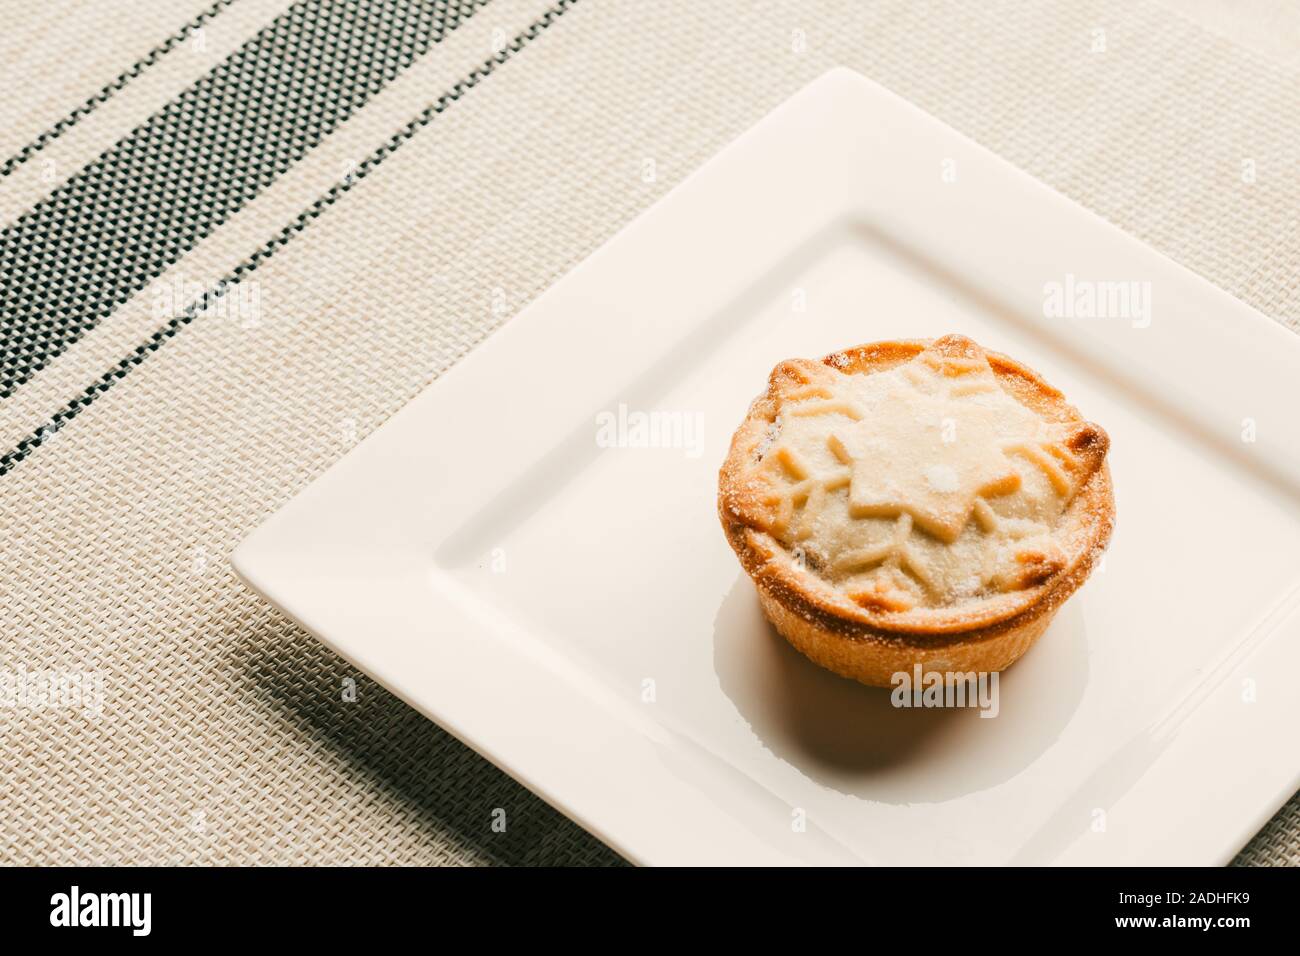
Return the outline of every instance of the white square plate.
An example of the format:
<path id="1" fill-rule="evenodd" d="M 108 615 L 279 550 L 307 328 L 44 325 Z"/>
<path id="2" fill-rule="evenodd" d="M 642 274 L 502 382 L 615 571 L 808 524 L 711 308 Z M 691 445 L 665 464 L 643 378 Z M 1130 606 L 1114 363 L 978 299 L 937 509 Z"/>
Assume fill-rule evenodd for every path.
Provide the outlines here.
<path id="1" fill-rule="evenodd" d="M 1300 428 L 1295 411 L 1300 341 L 1275 324 L 857 74 L 836 69 L 799 92 L 555 285 L 250 536 L 233 557 L 245 580 L 329 645 L 634 861 L 645 863 L 1212 863 L 1226 861 L 1297 787 L 1300 649 Z M 884 693 L 841 680 L 807 663 L 767 626 L 715 519 L 716 473 L 731 434 L 776 361 L 880 339 L 929 336 L 958 331 L 1034 366 L 1110 434 L 1119 523 L 1107 560 L 1026 658 L 1003 676 L 997 719 L 979 719 L 974 711 L 894 710 Z M 1045 302 L 1052 283 L 1149 282 L 1151 311 L 1110 318 L 1049 317 Z M 597 416 L 620 408 L 681 413 L 702 428 L 672 448 L 599 447 Z"/>

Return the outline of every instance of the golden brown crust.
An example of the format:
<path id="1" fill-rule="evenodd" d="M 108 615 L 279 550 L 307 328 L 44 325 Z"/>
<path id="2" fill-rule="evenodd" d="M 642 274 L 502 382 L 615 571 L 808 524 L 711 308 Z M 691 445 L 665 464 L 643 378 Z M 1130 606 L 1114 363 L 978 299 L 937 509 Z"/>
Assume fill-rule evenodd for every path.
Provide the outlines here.
<path id="1" fill-rule="evenodd" d="M 1052 615 L 1042 615 L 1015 627 L 1002 630 L 982 640 L 965 641 L 938 647 L 919 647 L 868 637 L 849 639 L 804 619 L 774 597 L 760 589 L 759 600 L 765 614 L 792 645 L 815 663 L 842 676 L 873 686 L 890 687 L 895 674 L 910 673 L 917 663 L 925 670 L 958 673 L 1000 671 L 1017 661 L 1046 629 Z"/>
<path id="2" fill-rule="evenodd" d="M 939 340 L 905 340 L 874 343 L 831 354 L 821 361 L 785 360 L 772 371 L 767 391 L 755 401 L 734 437 L 719 477 L 719 515 L 728 540 L 758 588 L 765 612 L 790 643 L 822 666 L 867 683 L 889 685 L 889 675 L 917 664 L 954 664 L 952 669 L 999 670 L 1016 660 L 1043 631 L 1060 605 L 1084 582 L 1109 540 L 1115 518 L 1110 474 L 1105 462 L 1109 441 L 1103 429 L 1083 419 L 1062 395 L 1030 368 L 1002 354 L 983 352 L 1003 389 L 1046 421 L 1074 426 L 1067 440 L 1072 459 L 1081 462 L 1084 478 L 1062 516 L 1063 554 L 1025 554 L 1019 590 L 948 607 L 903 608 L 891 602 L 887 589 L 868 600 L 852 601 L 788 550 L 772 533 L 769 514 L 749 477 L 786 396 L 813 387 L 831 370 L 848 374 L 876 374 L 909 361 L 932 345 L 955 357 L 979 348 L 961 336 L 948 336 Z"/>

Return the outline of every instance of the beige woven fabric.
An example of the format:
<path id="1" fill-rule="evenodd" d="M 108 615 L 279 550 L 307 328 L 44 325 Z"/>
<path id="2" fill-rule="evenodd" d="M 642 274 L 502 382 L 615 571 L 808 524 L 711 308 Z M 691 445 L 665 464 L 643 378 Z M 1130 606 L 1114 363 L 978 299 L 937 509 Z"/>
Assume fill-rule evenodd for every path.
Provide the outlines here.
<path id="1" fill-rule="evenodd" d="M 261 297 L 257 314 L 204 316 L 180 332 L 0 480 L 0 667 L 95 673 L 102 679 L 102 707 L 0 711 L 0 860 L 13 863 L 612 863 L 612 852 L 341 661 L 245 589 L 231 574 L 226 555 L 248 532 L 511 315 L 765 112 L 833 64 L 849 65 L 874 78 L 1292 328 L 1300 329 L 1299 100 L 1295 73 L 1154 3 L 1088 2 L 1025 4 L 799 2 L 593 2 L 583 0 L 405 143 L 248 277 Z M 378 145 L 549 5 L 495 0 L 164 275 L 207 282 L 244 260 Z M 156 286 L 138 294 L 0 405 L 0 435 L 9 449 L 156 327 Z M 1294 799 L 1241 854 L 1240 863 L 1300 863 L 1300 805 Z M 495 809 L 506 810 L 506 832 L 491 827 Z"/>
<path id="2" fill-rule="evenodd" d="M 80 0 L 44 0 L 40 3 L 6 5 L 0 40 L 0 105 L 0 157 L 7 158 L 54 124 L 161 44 L 182 26 L 213 5 L 214 0 L 113 0 L 93 4 Z M 194 44 L 174 50 L 178 59 L 195 51 Z"/>
<path id="3" fill-rule="evenodd" d="M 0 89 L 13 89 L 17 94 L 4 100 L 4 111 L 14 114 L 15 124 L 9 127 L 0 119 L 0 157 L 10 156 L 75 112 L 78 120 L 58 130 L 60 134 L 0 182 L 0 226 L 8 225 L 50 191 L 113 144 L 126 131 L 136 126 L 229 56 L 274 17 L 290 6 L 291 0 L 236 0 L 202 22 L 201 27 L 162 51 L 167 39 L 193 20 L 180 15 L 191 11 L 199 15 L 214 8 L 213 2 L 176 4 L 152 1 L 125 4 L 130 15 L 95 25 L 102 31 L 93 46 L 70 45 L 55 52 L 42 42 L 36 42 L 38 61 L 59 57 L 76 72 L 71 78 L 52 76 L 27 64 L 27 74 L 13 77 L 13 87 L 0 79 Z M 114 83 L 125 70 L 152 56 L 150 63 L 118 89 Z M 88 50 L 103 49 L 113 56 L 107 63 L 85 63 Z M 47 92 L 43 97 L 31 98 L 24 96 L 34 85 Z M 157 40 L 146 50 L 138 49 L 140 36 Z M 90 5 L 99 14 L 120 4 Z M 140 16 L 146 15 L 151 29 L 141 32 Z M 58 30 L 55 34 L 62 45 L 71 39 Z M 161 36 L 163 26 L 169 30 L 168 37 Z"/>

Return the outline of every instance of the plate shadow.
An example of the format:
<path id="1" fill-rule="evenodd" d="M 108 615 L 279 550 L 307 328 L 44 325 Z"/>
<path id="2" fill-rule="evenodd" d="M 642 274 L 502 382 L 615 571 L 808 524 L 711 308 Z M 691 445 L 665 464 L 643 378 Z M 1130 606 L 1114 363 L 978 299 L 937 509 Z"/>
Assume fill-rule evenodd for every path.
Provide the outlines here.
<path id="1" fill-rule="evenodd" d="M 922 709 L 893 707 L 889 689 L 867 687 L 817 667 L 785 641 L 761 612 L 752 582 L 742 574 L 724 599 L 715 617 L 714 667 L 722 689 L 766 749 L 814 782 L 849 795 L 892 804 L 943 802 L 996 786 L 1023 771 L 1061 735 L 1081 701 L 1088 674 L 1086 629 L 1078 603 L 1066 603 L 1044 636 L 1021 661 L 1000 676 L 998 716 L 983 719 L 975 708 Z"/>

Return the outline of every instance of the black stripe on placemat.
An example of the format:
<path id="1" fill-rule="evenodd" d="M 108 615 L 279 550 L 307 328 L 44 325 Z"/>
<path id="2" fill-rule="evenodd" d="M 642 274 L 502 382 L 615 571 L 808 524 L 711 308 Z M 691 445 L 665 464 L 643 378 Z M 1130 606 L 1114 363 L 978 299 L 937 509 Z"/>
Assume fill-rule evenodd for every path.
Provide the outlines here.
<path id="1" fill-rule="evenodd" d="M 155 63 L 236 0 L 218 0 L 173 34 L 49 129 L 0 165 L 0 178 L 7 177 L 34 155 L 104 103 L 129 82 Z"/>
<path id="2" fill-rule="evenodd" d="M 66 405 L 43 426 L 18 443 L 12 450 L 0 457 L 0 476 L 5 475 L 105 392 L 217 301 L 228 290 L 268 260 L 297 234 L 425 126 L 530 42 L 579 0 L 558 0 L 555 4 L 505 46 L 501 52 L 487 59 L 408 123 L 366 159 L 347 177 L 333 186 L 268 242 L 179 315 L 172 318 Z"/>
<path id="3" fill-rule="evenodd" d="M 0 234 L 0 400 L 7 396 L 261 192 L 421 55 L 486 4 L 489 0 L 300 0 L 248 43 Z"/>

